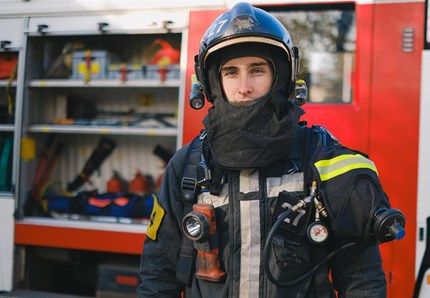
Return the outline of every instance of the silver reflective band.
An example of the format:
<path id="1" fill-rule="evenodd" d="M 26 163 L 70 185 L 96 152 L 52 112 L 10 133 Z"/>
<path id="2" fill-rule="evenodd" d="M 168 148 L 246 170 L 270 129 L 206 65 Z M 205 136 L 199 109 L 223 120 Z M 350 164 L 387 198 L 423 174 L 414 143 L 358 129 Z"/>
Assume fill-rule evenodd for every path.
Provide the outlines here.
<path id="1" fill-rule="evenodd" d="M 205 63 L 208 56 L 212 53 L 224 47 L 240 43 L 252 42 L 259 43 L 263 43 L 279 47 L 284 50 L 287 54 L 289 62 L 290 60 L 291 62 L 291 56 L 289 51 L 285 46 L 284 44 L 278 41 L 269 38 L 257 36 L 243 36 L 245 37 L 241 37 L 230 39 L 231 40 L 226 40 L 215 45 L 209 49 L 208 50 L 204 58 L 204 62 L 202 63 Z"/>

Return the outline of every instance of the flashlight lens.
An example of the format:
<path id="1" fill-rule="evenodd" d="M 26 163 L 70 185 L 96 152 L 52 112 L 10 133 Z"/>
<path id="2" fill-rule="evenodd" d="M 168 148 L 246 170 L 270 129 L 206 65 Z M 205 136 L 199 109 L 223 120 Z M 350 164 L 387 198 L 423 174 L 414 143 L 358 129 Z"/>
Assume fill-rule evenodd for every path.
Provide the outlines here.
<path id="1" fill-rule="evenodd" d="M 204 105 L 204 100 L 200 97 L 195 97 L 191 99 L 190 98 L 190 103 L 192 108 L 197 110 L 201 109 Z"/>
<path id="2" fill-rule="evenodd" d="M 201 225 L 199 221 L 198 221 L 193 217 L 191 217 L 187 220 L 186 225 L 186 229 L 189 234 L 193 237 L 198 237 L 201 233 Z"/>

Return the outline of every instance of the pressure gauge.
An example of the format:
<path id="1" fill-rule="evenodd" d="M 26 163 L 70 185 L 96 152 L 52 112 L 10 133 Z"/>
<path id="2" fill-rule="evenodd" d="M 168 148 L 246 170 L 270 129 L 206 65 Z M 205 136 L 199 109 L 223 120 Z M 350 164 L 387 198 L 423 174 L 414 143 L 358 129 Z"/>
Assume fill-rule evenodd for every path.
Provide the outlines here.
<path id="1" fill-rule="evenodd" d="M 320 221 L 315 221 L 310 224 L 307 229 L 307 233 L 308 239 L 312 242 L 316 244 L 320 244 L 324 242 L 328 239 L 329 234 L 328 229 L 326 225 Z"/>

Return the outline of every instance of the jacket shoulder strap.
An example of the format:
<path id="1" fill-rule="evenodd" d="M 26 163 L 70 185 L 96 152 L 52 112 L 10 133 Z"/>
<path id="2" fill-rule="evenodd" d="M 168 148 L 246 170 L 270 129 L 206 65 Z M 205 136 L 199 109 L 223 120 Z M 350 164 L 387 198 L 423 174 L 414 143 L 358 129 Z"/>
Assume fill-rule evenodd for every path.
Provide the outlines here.
<path id="1" fill-rule="evenodd" d="M 183 170 L 183 174 L 181 184 L 181 191 L 184 202 L 189 202 L 194 203 L 198 191 L 198 187 L 196 173 L 196 169 L 198 164 L 200 160 L 200 146 L 201 140 L 198 135 L 190 144 L 187 150 Z"/>
<path id="2" fill-rule="evenodd" d="M 181 182 L 181 190 L 184 207 L 184 215 L 192 211 L 192 207 L 196 201 L 198 191 L 198 187 L 196 175 L 196 169 L 200 156 L 200 138 L 198 135 L 190 144 L 187 150 L 186 155 L 184 160 L 182 181 Z M 176 276 L 177 281 L 186 286 L 190 286 L 191 284 L 193 272 L 195 255 L 195 251 L 192 240 L 184 236 L 182 238 L 180 251 L 177 265 Z"/>
<path id="3" fill-rule="evenodd" d="M 322 126 L 318 125 L 314 125 L 310 127 L 303 125 L 299 128 L 297 136 L 298 143 L 301 144 L 300 149 L 301 152 L 300 157 L 300 164 L 304 173 L 305 188 L 311 185 L 312 181 L 316 179 L 313 176 L 313 172 L 310 166 L 310 162 L 317 148 L 321 146 L 341 146 L 340 142 L 327 129 Z M 309 194 L 308 193 L 309 189 L 305 189 L 305 193 Z"/>
<path id="4" fill-rule="evenodd" d="M 340 146 L 339 141 L 325 128 L 318 125 L 314 125 L 310 127 L 304 126 L 299 127 L 298 136 L 298 141 L 301 145 L 302 154 L 301 155 L 302 160 L 301 161 L 302 170 L 304 174 L 305 187 L 304 192 L 309 195 L 309 187 L 315 178 L 310 164 L 313 156 L 317 148 L 321 146 Z M 323 262 L 315 273 L 315 297 L 331 297 L 333 290 L 332 284 L 330 282 L 328 276 L 328 266 L 327 262 Z M 328 254 L 326 245 L 321 245 L 317 247 L 313 245 L 312 253 L 317 263 L 324 259 Z"/>

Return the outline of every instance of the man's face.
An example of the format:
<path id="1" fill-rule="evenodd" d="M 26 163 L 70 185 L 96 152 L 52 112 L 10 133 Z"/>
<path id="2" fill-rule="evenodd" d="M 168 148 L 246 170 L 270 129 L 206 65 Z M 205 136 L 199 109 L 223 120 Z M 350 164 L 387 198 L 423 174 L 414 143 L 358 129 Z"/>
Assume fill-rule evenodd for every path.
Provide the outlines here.
<path id="1" fill-rule="evenodd" d="M 273 81 L 273 71 L 269 64 L 265 59 L 258 57 L 241 57 L 230 60 L 221 67 L 221 83 L 225 95 L 230 103 L 238 105 L 244 105 L 248 104 L 252 101 L 265 95 L 270 91 Z"/>

